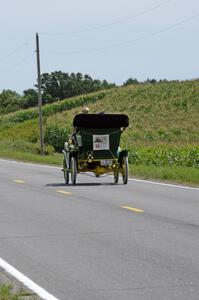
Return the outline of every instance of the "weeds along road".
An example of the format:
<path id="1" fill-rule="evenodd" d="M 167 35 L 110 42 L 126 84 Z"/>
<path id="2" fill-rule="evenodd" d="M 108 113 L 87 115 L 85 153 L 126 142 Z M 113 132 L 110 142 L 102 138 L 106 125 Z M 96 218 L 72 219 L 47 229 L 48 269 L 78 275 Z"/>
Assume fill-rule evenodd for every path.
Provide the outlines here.
<path id="1" fill-rule="evenodd" d="M 59 299 L 89 300 L 146 299 L 154 300 L 165 299 L 198 299 L 199 291 L 199 189 L 186 189 L 182 188 L 130 180 L 127 186 L 120 184 L 114 186 L 112 177 L 97 178 L 78 174 L 78 181 L 76 186 L 64 186 L 61 169 L 57 168 L 17 163 L 0 160 L 0 257 L 16 268 L 50 293 Z"/>

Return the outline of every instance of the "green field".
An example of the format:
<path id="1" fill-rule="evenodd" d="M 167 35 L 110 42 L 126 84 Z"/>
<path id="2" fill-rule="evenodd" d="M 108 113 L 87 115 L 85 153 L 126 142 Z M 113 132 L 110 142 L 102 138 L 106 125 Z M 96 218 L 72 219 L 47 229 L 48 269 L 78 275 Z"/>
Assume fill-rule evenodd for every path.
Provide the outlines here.
<path id="1" fill-rule="evenodd" d="M 94 93 L 57 102 L 43 107 L 44 121 L 44 129 L 49 131 L 49 127 L 55 127 L 54 137 L 48 142 L 54 145 L 56 137 L 59 137 L 60 132 L 56 132 L 57 128 L 66 130 L 62 132 L 70 132 L 72 129 L 71 125 L 74 115 L 80 112 L 83 105 L 88 105 L 92 113 L 103 111 L 110 113 L 125 113 L 129 115 L 130 121 L 130 127 L 124 132 L 121 145 L 129 150 L 129 159 L 133 175 L 145 178 L 153 178 L 194 184 L 199 185 L 199 79 L 194 81 L 174 82 L 165 82 L 153 84 L 138 84 L 115 88 L 111 90 Z M 39 137 L 37 113 L 37 109 L 29 109 L 10 114 L 0 116 L 0 156 L 49 163 L 60 163 L 60 155 L 51 155 L 40 158 L 38 154 L 39 148 Z M 47 154 L 53 154 L 53 149 L 47 146 Z M 163 174 L 159 171 L 164 169 Z"/>

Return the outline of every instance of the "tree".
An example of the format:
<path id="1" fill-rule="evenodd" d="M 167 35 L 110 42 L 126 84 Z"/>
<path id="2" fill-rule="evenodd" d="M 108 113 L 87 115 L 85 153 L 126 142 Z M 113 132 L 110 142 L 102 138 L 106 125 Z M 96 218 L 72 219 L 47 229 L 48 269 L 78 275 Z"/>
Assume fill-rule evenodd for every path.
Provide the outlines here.
<path id="1" fill-rule="evenodd" d="M 38 103 L 38 94 L 36 90 L 34 89 L 28 89 L 23 91 L 24 96 L 23 99 L 23 108 L 27 108 L 36 106 Z"/>
<path id="2" fill-rule="evenodd" d="M 133 84 L 139 84 L 139 81 L 135 78 L 130 78 L 126 80 L 123 84 L 123 86 L 125 86 Z"/>
<path id="3" fill-rule="evenodd" d="M 67 74 L 61 74 L 63 73 L 59 71 L 58 73 L 57 71 L 50 74 L 46 73 L 42 74 L 41 78 L 42 88 L 43 94 L 46 99 L 45 94 L 51 95 L 54 99 L 64 99 L 63 90 L 65 78 Z"/>
<path id="4" fill-rule="evenodd" d="M 146 81 L 146 83 L 155 84 L 157 83 L 157 80 L 153 78 L 154 79 L 149 79 L 149 77 Z"/>
<path id="5" fill-rule="evenodd" d="M 42 89 L 44 104 L 47 103 L 79 95 L 96 91 L 103 89 L 111 88 L 115 86 L 115 84 L 109 84 L 106 80 L 102 81 L 95 79 L 93 80 L 91 76 L 87 74 L 83 75 L 80 73 L 74 74 L 76 73 L 67 74 L 69 73 L 64 73 L 60 71 L 54 71 L 56 72 L 42 74 L 41 79 L 42 85 Z"/>
<path id="6" fill-rule="evenodd" d="M 23 104 L 22 98 L 17 92 L 10 90 L 3 90 L 1 94 L 0 95 L 0 113 L 6 113 L 13 112 L 21 108 L 22 108 L 22 102 Z"/>

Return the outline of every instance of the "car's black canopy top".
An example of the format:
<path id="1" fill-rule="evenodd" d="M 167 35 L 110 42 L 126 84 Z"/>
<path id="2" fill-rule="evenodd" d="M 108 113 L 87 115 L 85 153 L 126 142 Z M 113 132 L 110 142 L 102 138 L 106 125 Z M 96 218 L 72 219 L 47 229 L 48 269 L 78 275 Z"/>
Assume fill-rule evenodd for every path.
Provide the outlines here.
<path id="1" fill-rule="evenodd" d="M 75 116 L 73 121 L 73 125 L 74 127 L 87 128 L 95 128 L 100 129 L 111 128 L 115 128 L 128 127 L 129 125 L 129 119 L 127 115 L 123 114 L 107 114 L 103 113 L 95 114 L 86 114 L 82 113 Z"/>

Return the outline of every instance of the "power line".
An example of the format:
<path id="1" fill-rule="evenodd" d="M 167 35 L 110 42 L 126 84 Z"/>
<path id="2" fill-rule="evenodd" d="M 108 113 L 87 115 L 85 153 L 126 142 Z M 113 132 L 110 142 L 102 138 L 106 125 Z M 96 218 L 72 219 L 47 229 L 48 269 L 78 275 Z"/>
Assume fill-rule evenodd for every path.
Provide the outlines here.
<path id="1" fill-rule="evenodd" d="M 8 58 L 18 52 L 22 49 L 30 44 L 30 37 L 29 39 L 25 41 L 25 42 L 14 49 L 10 52 L 4 56 L 0 57 L 0 61 Z"/>
<path id="2" fill-rule="evenodd" d="M 190 17 L 176 23 L 158 31 L 154 32 L 150 34 L 144 35 L 140 37 L 135 39 L 129 40 L 119 43 L 113 44 L 109 46 L 96 48 L 92 49 L 83 50 L 67 51 L 41 51 L 42 53 L 51 54 L 81 54 L 92 53 L 119 47 L 124 46 L 131 43 L 141 41 L 157 35 L 168 31 L 173 29 L 179 26 L 180 25 L 187 23 L 199 17 L 199 14 L 195 14 Z"/>
<path id="3" fill-rule="evenodd" d="M 166 0 L 166 1 L 159 3 L 156 5 L 148 9 L 142 11 L 134 15 L 123 18 L 115 21 L 97 26 L 94 26 L 86 29 L 70 31 L 62 32 L 54 32 L 56 33 L 50 32 L 45 32 L 39 34 L 46 35 L 57 35 L 76 34 L 83 33 L 87 32 L 94 31 L 102 29 L 116 25 L 122 23 L 126 22 L 130 20 L 141 16 L 153 11 L 166 4 L 174 0 Z"/>
<path id="4" fill-rule="evenodd" d="M 30 60 L 31 57 L 33 57 L 33 53 L 31 54 L 30 54 L 26 56 L 16 64 L 15 64 L 4 70 L 2 70 L 2 72 L 3 74 L 14 70 L 16 69 L 27 61 Z"/>

